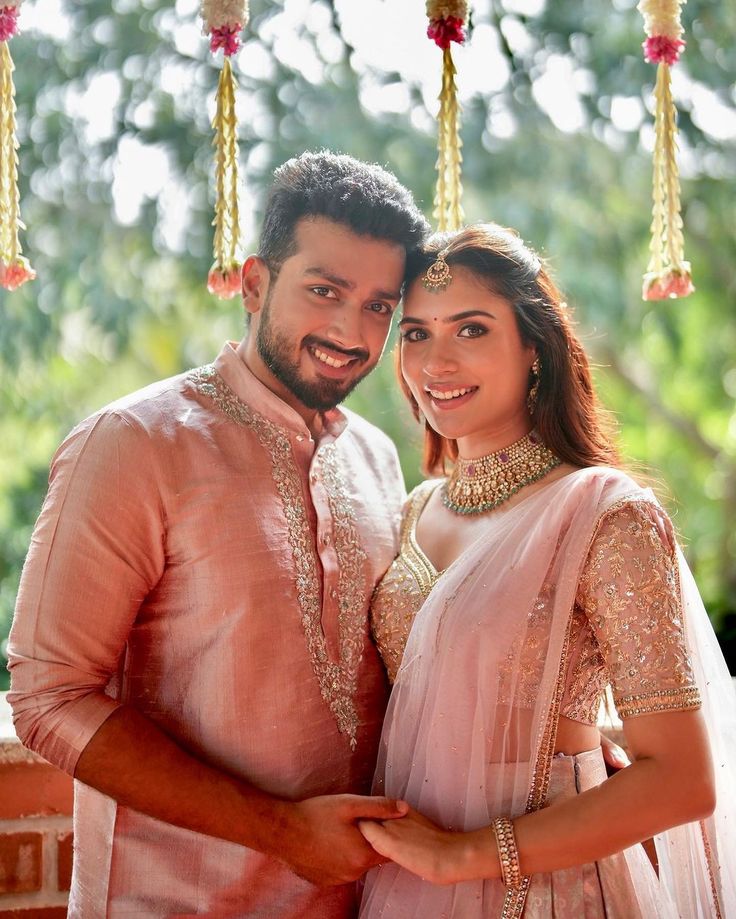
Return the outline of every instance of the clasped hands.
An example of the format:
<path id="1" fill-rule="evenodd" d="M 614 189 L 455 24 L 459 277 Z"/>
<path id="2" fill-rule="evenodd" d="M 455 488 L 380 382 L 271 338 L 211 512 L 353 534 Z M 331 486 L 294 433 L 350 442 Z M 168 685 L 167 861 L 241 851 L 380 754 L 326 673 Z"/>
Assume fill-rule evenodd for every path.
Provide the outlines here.
<path id="1" fill-rule="evenodd" d="M 494 837 L 489 827 L 467 833 L 442 829 L 402 801 L 381 797 L 368 797 L 357 795 L 325 795 L 294 803 L 283 802 L 283 813 L 276 814 L 272 853 L 289 864 L 298 875 L 319 886 L 330 886 L 354 882 L 371 868 L 390 860 L 433 884 L 447 885 L 474 878 L 500 876 Z M 604 759 L 612 768 L 621 768 L 629 763 L 624 751 L 601 734 Z"/>

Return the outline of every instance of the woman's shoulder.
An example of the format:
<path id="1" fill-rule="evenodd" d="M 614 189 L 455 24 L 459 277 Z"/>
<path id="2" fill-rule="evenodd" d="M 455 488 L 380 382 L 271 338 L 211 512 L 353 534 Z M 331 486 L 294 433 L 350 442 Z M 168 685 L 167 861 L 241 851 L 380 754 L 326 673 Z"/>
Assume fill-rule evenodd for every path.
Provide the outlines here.
<path id="1" fill-rule="evenodd" d="M 604 508 L 608 504 L 621 501 L 647 501 L 651 503 L 659 503 L 651 489 L 640 484 L 627 472 L 618 468 L 609 466 L 591 466 L 577 469 L 565 477 L 571 487 L 577 490 L 583 490 L 590 491 L 598 500 L 599 505 Z"/>

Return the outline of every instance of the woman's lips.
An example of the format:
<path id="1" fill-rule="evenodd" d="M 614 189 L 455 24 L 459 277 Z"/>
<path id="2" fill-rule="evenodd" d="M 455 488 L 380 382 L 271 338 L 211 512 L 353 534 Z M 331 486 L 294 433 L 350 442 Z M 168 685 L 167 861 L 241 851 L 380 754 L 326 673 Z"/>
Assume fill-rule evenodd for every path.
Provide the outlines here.
<path id="1" fill-rule="evenodd" d="M 425 387 L 425 391 L 433 407 L 440 411 L 448 411 L 461 407 L 471 400 L 473 396 L 479 388 L 475 386 L 458 386 L 453 388 L 443 387 Z"/>

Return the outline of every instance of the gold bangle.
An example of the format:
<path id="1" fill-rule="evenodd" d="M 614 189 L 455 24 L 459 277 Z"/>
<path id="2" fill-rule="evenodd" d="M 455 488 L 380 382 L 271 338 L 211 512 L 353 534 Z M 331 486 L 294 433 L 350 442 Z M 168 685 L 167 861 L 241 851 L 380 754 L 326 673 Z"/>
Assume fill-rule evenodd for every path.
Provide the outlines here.
<path id="1" fill-rule="evenodd" d="M 508 817 L 503 816 L 495 818 L 492 822 L 492 829 L 494 833 L 497 845 L 503 883 L 507 888 L 514 889 L 521 887 L 523 880 L 520 867 L 519 858 L 512 820 Z"/>

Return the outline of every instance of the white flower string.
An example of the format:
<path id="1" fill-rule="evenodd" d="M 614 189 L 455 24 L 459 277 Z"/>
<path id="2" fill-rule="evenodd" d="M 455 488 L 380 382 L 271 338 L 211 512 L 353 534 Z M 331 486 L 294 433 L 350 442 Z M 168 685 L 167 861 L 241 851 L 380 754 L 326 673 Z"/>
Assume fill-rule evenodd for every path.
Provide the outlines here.
<path id="1" fill-rule="evenodd" d="M 451 42 L 464 43 L 467 37 L 468 6 L 465 0 L 427 0 L 426 10 L 429 21 L 427 34 L 443 51 L 442 85 L 439 98 L 437 180 L 434 208 L 434 215 L 439 230 L 458 230 L 462 224 L 464 216 L 461 204 L 462 188 L 461 180 L 462 144 L 459 134 L 460 120 L 455 79 L 456 71 L 451 53 Z"/>
<path id="2" fill-rule="evenodd" d="M 27 258 L 23 257 L 18 232 L 25 227 L 20 218 L 20 199 L 18 185 L 18 143 L 16 129 L 14 89 L 12 74 L 14 69 L 8 42 L 18 31 L 18 18 L 22 0 L 0 0 L 0 93 L 0 285 L 11 292 L 37 276 Z"/>
<path id="3" fill-rule="evenodd" d="M 215 203 L 213 252 L 214 261 L 208 274 L 207 285 L 209 291 L 223 299 L 229 299 L 237 295 L 240 289 L 240 262 L 238 256 L 240 232 L 238 193 L 238 161 L 237 120 L 235 106 L 235 82 L 229 58 L 240 49 L 240 33 L 249 21 L 248 0 L 203 0 L 200 11 L 203 22 L 203 32 L 210 37 L 210 50 L 215 53 L 222 48 L 224 57 L 216 98 L 216 112 L 213 120 L 215 156 Z"/>
<path id="4" fill-rule="evenodd" d="M 650 259 L 643 281 L 642 297 L 647 301 L 683 297 L 694 291 L 690 263 L 685 260 L 679 177 L 676 156 L 676 110 L 672 96 L 670 67 L 678 61 L 685 44 L 682 39 L 683 29 L 680 22 L 680 10 L 685 0 L 641 0 L 638 7 L 643 16 L 647 38 L 643 45 L 646 60 L 658 65 L 655 89 L 655 142 L 653 160 L 653 201 L 650 252 Z"/>

